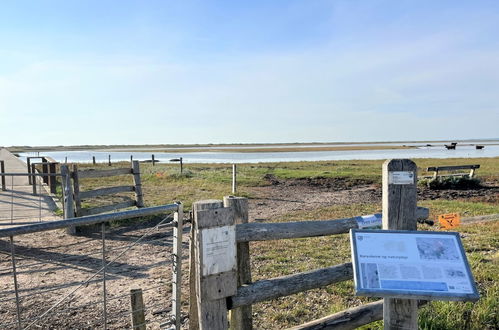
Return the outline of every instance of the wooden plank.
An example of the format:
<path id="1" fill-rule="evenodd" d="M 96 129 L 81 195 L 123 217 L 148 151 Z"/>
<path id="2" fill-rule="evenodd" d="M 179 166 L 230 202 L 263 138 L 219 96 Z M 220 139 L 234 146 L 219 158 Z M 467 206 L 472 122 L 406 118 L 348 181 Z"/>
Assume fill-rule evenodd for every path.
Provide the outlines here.
<path id="1" fill-rule="evenodd" d="M 460 165 L 456 166 L 441 166 L 429 167 L 428 166 L 427 171 L 449 171 L 467 169 L 476 169 L 480 168 L 480 165 Z"/>
<path id="2" fill-rule="evenodd" d="M 196 279 L 197 275 L 196 264 L 195 251 L 195 247 L 197 243 L 196 234 L 194 227 L 194 225 L 191 225 L 190 239 L 189 260 L 189 328 L 192 330 L 198 330 L 199 328 L 198 306 L 197 289 L 197 283 Z M 193 214 L 198 211 L 209 209 L 214 209 L 223 207 L 223 202 L 216 200 L 209 201 L 205 201 L 202 203 L 193 203 Z"/>
<path id="3" fill-rule="evenodd" d="M 64 218 L 67 219 L 73 218 L 75 216 L 73 202 L 73 194 L 71 182 L 71 177 L 69 169 L 67 165 L 61 165 L 62 184 L 63 188 L 64 212 Z M 70 226 L 65 230 L 68 234 L 72 235 L 76 234 L 76 226 Z"/>
<path id="4" fill-rule="evenodd" d="M 110 195 L 125 192 L 130 192 L 134 191 L 134 186 L 114 186 L 116 187 L 111 187 L 101 188 L 93 190 L 82 192 L 80 192 L 80 198 L 82 199 L 86 199 L 104 195 Z"/>
<path id="5" fill-rule="evenodd" d="M 128 200 L 130 201 L 127 201 L 115 204 L 98 207 L 93 208 L 89 209 L 82 209 L 83 216 L 84 215 L 91 215 L 109 212 L 120 209 L 127 208 L 134 206 L 136 206 L 136 201 L 132 200 Z"/>
<path id="6" fill-rule="evenodd" d="M 2 191 L 6 191 L 6 187 L 5 176 L 1 176 L 1 181 Z M 5 173 L 5 167 L 4 160 L 0 160 L 0 173 Z"/>
<path id="7" fill-rule="evenodd" d="M 378 301 L 351 308 L 298 326 L 292 327 L 287 330 L 345 330 L 355 329 L 366 324 L 383 319 L 383 300 Z"/>
<path id="8" fill-rule="evenodd" d="M 142 189 L 140 173 L 140 168 L 139 161 L 133 161 L 132 164 L 132 170 L 134 181 L 134 188 L 136 200 L 136 204 L 138 208 L 144 207 L 144 203 Z"/>
<path id="9" fill-rule="evenodd" d="M 417 167 L 415 163 L 408 159 L 392 159 L 384 162 L 383 166 L 382 179 L 383 229 L 394 230 L 417 230 L 416 212 L 417 196 L 417 190 L 416 186 L 417 178 Z M 383 309 L 384 329 L 417 329 L 418 323 L 418 311 L 417 300 L 392 298 L 385 298 L 383 305 Z M 401 184 L 394 181 L 390 182 L 390 172 L 409 173 L 413 173 L 413 182 L 404 184 Z"/>
<path id="10" fill-rule="evenodd" d="M 92 170 L 80 171 L 78 175 L 80 179 L 85 178 L 95 178 L 113 176 L 121 175 L 132 174 L 132 169 L 130 168 L 118 168 L 120 169 L 104 170 Z"/>
<path id="11" fill-rule="evenodd" d="M 249 242 L 241 242 L 237 244 L 237 285 L 240 286 L 249 284 L 252 282 L 251 275 L 251 266 L 250 257 Z M 250 330 L 253 328 L 252 315 L 252 305 L 247 305 L 231 310 L 229 315 L 230 321 L 230 330 Z M 248 223 L 248 199 L 240 197 L 226 196 L 224 199 L 224 206 L 234 210 L 235 222 L 238 224 Z"/>
<path id="12" fill-rule="evenodd" d="M 203 258 L 208 255 L 202 250 L 209 247 L 211 243 L 208 233 L 214 229 L 234 225 L 234 218 L 232 209 L 222 208 L 216 209 L 207 209 L 194 212 L 194 222 L 196 241 L 195 249 L 196 277 L 196 291 L 198 310 L 199 328 L 203 330 L 206 329 L 218 329 L 223 330 L 228 328 L 226 297 L 233 295 L 237 289 L 237 284 L 235 252 L 236 247 L 234 242 L 234 258 L 233 262 L 234 268 L 231 270 L 215 273 L 207 273 L 205 268 L 209 262 Z M 212 205 L 212 201 L 198 202 L 195 204 L 203 204 Z M 227 248 L 230 248 L 230 242 Z"/>
<path id="13" fill-rule="evenodd" d="M 357 221 L 355 217 L 354 218 L 350 218 L 334 220 L 314 221 L 304 221 L 280 223 L 254 223 L 240 224 L 236 226 L 236 238 L 237 242 L 259 241 L 283 239 L 322 236 L 344 233 L 346 233 L 352 228 L 358 228 Z"/>
<path id="14" fill-rule="evenodd" d="M 308 290 L 319 288 L 335 283 L 353 279 L 353 270 L 351 262 L 334 266 L 271 279 L 258 281 L 251 284 L 239 287 L 236 295 L 228 298 L 228 307 L 231 309 L 281 297 L 290 295 Z"/>

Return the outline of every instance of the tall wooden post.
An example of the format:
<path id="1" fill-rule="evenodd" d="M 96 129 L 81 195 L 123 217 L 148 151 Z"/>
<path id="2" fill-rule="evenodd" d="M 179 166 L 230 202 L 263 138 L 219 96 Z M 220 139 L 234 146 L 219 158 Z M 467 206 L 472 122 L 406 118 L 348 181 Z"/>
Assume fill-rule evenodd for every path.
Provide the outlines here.
<path id="1" fill-rule="evenodd" d="M 140 170 L 140 166 L 138 161 L 133 161 L 132 164 L 132 171 L 134 178 L 134 188 L 136 200 L 137 207 L 140 208 L 144 207 L 143 195 L 142 190 L 141 183 Z"/>
<path id="2" fill-rule="evenodd" d="M 28 174 L 31 174 L 31 157 L 27 157 L 27 168 Z M 30 176 L 28 176 L 28 184 L 31 185 L 32 183 L 32 177 Z"/>
<path id="3" fill-rule="evenodd" d="M 383 216 L 382 221 L 383 229 L 392 230 L 417 230 L 417 224 L 415 211 L 417 206 L 417 192 L 416 188 L 417 178 L 417 167 L 415 163 L 408 159 L 392 159 L 384 162 L 382 179 L 383 189 L 382 187 Z M 384 329 L 417 329 L 418 325 L 418 313 L 417 300 L 411 299 L 399 299 L 385 298 L 383 306 Z"/>
<path id="4" fill-rule="evenodd" d="M 49 183 L 50 191 L 52 194 L 56 194 L 57 180 L 54 174 L 56 174 L 56 165 L 59 163 L 54 162 L 50 162 L 49 165 L 49 174 L 51 174 L 52 175 L 48 177 L 49 179 Z"/>
<path id="5" fill-rule="evenodd" d="M 46 158 L 44 157 L 42 157 L 42 174 L 47 174 L 49 173 L 48 166 L 48 162 Z M 42 177 L 42 181 L 46 184 L 50 183 L 49 182 L 49 176 L 45 176 L 47 175 L 43 176 Z"/>
<path id="6" fill-rule="evenodd" d="M 109 153 L 108 158 L 108 166 L 111 166 L 112 165 L 111 160 L 111 156 Z"/>
<path id="7" fill-rule="evenodd" d="M 195 281 L 197 305 L 197 310 L 199 329 L 218 329 L 223 330 L 228 328 L 226 298 L 235 294 L 237 290 L 235 225 L 234 220 L 234 212 L 232 208 L 223 208 L 221 201 L 208 200 L 195 203 L 193 207 L 194 211 L 193 225 L 194 229 L 194 237 Z"/>
<path id="8" fill-rule="evenodd" d="M 92 159 L 93 165 L 96 165 L 96 161 L 95 156 L 92 156 Z"/>
<path id="9" fill-rule="evenodd" d="M 61 165 L 61 173 L 63 184 L 64 209 L 64 218 L 66 219 L 73 218 L 75 214 L 74 213 L 73 198 L 73 194 L 71 182 L 71 174 L 69 169 L 67 165 Z M 67 228 L 66 232 L 72 235 L 76 234 L 76 230 L 75 226 L 71 226 Z"/>
<path id="10" fill-rule="evenodd" d="M 155 166 L 155 157 L 153 153 L 151 157 L 153 158 L 151 158 L 152 162 L 152 165 Z"/>
<path id="11" fill-rule="evenodd" d="M 131 307 L 131 311 L 132 329 L 142 330 L 146 330 L 145 311 L 143 299 L 142 289 L 130 289 Z"/>
<path id="12" fill-rule="evenodd" d="M 238 274 L 237 282 L 238 286 L 251 283 L 251 272 L 250 259 L 249 242 L 244 242 L 240 243 L 237 243 L 237 276 Z M 252 330 L 252 305 L 248 305 L 230 311 L 230 330 Z M 234 209 L 235 224 L 248 223 L 248 199 L 242 197 L 226 196 L 224 199 L 224 206 Z"/>
<path id="13" fill-rule="evenodd" d="M 33 176 L 32 179 L 32 185 L 33 195 L 37 195 L 37 191 L 36 187 L 37 183 L 37 179 L 36 176 Z M 31 170 L 32 174 L 36 174 L 36 166 L 35 164 L 31 164 Z"/>
<path id="14" fill-rule="evenodd" d="M 77 164 L 73 164 L 73 174 L 72 172 L 73 181 L 74 199 L 76 212 L 76 217 L 80 217 L 82 215 L 81 212 L 81 200 L 79 186 L 80 188 L 79 181 L 78 168 Z"/>
<path id="15" fill-rule="evenodd" d="M 1 178 L 2 191 L 6 191 L 6 185 L 5 176 L 2 175 Z M 5 172 L 5 167 L 4 160 L 0 160 L 0 173 L 4 174 Z"/>
<path id="16" fill-rule="evenodd" d="M 182 157 L 178 158 L 180 159 L 180 174 L 184 173 L 183 172 L 183 158 Z"/>

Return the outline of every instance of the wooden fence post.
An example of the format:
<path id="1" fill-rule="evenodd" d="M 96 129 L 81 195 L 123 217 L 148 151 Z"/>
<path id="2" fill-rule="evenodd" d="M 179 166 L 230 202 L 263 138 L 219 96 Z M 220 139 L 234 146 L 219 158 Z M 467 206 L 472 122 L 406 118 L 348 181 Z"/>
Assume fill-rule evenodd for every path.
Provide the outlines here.
<path id="1" fill-rule="evenodd" d="M 74 199 L 75 205 L 76 217 L 80 217 L 82 215 L 81 208 L 80 186 L 79 183 L 78 168 L 77 164 L 73 164 L 73 170 L 72 175 L 73 179 Z"/>
<path id="2" fill-rule="evenodd" d="M 133 163 L 133 155 L 130 155 L 130 162 Z"/>
<path id="3" fill-rule="evenodd" d="M 28 174 L 31 174 L 31 157 L 27 157 L 27 168 Z M 28 184 L 31 185 L 32 183 L 32 177 L 30 176 L 28 176 Z"/>
<path id="4" fill-rule="evenodd" d="M 251 272 L 250 259 L 249 242 L 244 242 L 240 243 L 237 243 L 237 276 L 238 274 L 237 282 L 238 286 L 251 283 Z M 248 305 L 230 311 L 230 330 L 252 330 L 252 305 Z M 234 209 L 235 224 L 248 223 L 248 199 L 242 197 L 226 196 L 224 199 L 224 206 Z"/>
<path id="5" fill-rule="evenodd" d="M 5 176 L 2 175 L 1 178 L 2 191 L 6 191 L 6 185 Z M 0 173 L 4 174 L 5 172 L 5 167 L 4 160 L 0 160 Z"/>
<path id="6" fill-rule="evenodd" d="M 92 156 L 92 159 L 93 165 L 96 165 L 96 161 L 95 156 Z"/>
<path id="7" fill-rule="evenodd" d="M 417 178 L 417 167 L 415 163 L 408 159 L 392 159 L 384 162 L 382 176 L 382 193 L 383 215 L 382 219 L 383 229 L 392 230 L 417 230 L 417 224 L 415 212 L 417 205 L 417 192 L 416 188 Z M 414 299 L 399 299 L 385 298 L 383 306 L 384 329 L 417 329 L 418 325 L 418 301 Z"/>
<path id="8" fill-rule="evenodd" d="M 111 166 L 112 165 L 111 160 L 111 156 L 109 153 L 108 158 L 108 166 Z"/>
<path id="9" fill-rule="evenodd" d="M 180 159 L 180 174 L 183 174 L 183 158 L 182 157 L 178 158 Z"/>
<path id="10" fill-rule="evenodd" d="M 131 309 L 132 329 L 142 330 L 146 330 L 146 325 L 144 307 L 142 289 L 131 289 L 130 291 L 131 305 Z"/>
<path id="11" fill-rule="evenodd" d="M 236 192 L 237 186 L 236 188 L 237 180 L 236 182 L 237 171 L 236 173 L 237 169 L 236 164 L 232 164 L 232 193 L 235 194 Z"/>
<path id="12" fill-rule="evenodd" d="M 195 242 L 194 241 L 195 279 L 199 329 L 228 329 L 226 298 L 235 294 L 237 290 L 235 225 L 234 220 L 234 212 L 232 208 L 223 208 L 221 201 L 200 201 L 194 204 L 194 217 L 193 222 Z"/>
<path id="13" fill-rule="evenodd" d="M 133 161 L 132 164 L 132 171 L 134 178 L 134 188 L 136 199 L 136 205 L 139 208 L 145 207 L 144 206 L 143 196 L 141 184 L 140 169 L 139 161 Z"/>
<path id="14" fill-rule="evenodd" d="M 152 159 L 151 157 L 152 163 L 152 165 L 155 166 L 155 157 L 153 153 L 152 155 Z"/>
<path id="15" fill-rule="evenodd" d="M 52 194 L 56 194 L 57 190 L 57 180 L 55 176 L 49 176 L 49 183 L 50 191 Z M 56 174 L 56 165 L 59 163 L 55 162 L 50 162 L 49 165 L 49 174 Z"/>
<path id="16" fill-rule="evenodd" d="M 181 298 L 182 276 L 182 244 L 183 222 L 183 205 L 180 203 L 178 203 L 178 209 L 174 216 L 173 239 L 173 265 L 172 294 L 172 312 L 175 318 L 175 330 L 181 330 Z"/>
<path id="17" fill-rule="evenodd" d="M 64 219 L 74 218 L 73 194 L 71 182 L 71 174 L 67 165 L 61 165 L 61 171 L 63 186 L 64 208 Z M 67 228 L 66 232 L 72 235 L 76 234 L 76 230 L 75 226 L 71 226 Z"/>
<path id="18" fill-rule="evenodd" d="M 48 160 L 44 157 L 42 157 L 42 174 L 47 174 L 49 173 L 48 164 Z M 50 183 L 49 182 L 49 176 L 42 176 L 42 181 L 46 184 Z"/>
<path id="19" fill-rule="evenodd" d="M 37 183 L 37 180 L 36 176 L 33 176 L 32 179 L 32 189 L 33 195 L 37 195 L 37 191 L 36 187 Z M 35 164 L 31 164 L 31 172 L 32 174 L 36 174 L 36 166 Z"/>

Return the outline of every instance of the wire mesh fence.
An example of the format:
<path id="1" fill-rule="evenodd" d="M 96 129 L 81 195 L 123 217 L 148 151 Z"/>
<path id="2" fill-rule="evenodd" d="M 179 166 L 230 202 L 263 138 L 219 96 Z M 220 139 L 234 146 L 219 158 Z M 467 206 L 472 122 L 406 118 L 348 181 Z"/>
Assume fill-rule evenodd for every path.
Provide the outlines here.
<path id="1" fill-rule="evenodd" d="M 4 237 L 0 239 L 0 328 L 102 328 L 106 329 L 141 328 L 140 324 L 132 324 L 131 315 L 133 308 L 131 304 L 130 289 L 141 289 L 143 294 L 143 308 L 147 328 L 159 328 L 172 323 L 171 311 L 173 226 L 173 210 L 135 220 L 124 220 L 100 223 L 86 226 L 84 232 L 78 236 L 69 235 L 62 229 L 39 232 L 16 236 Z"/>

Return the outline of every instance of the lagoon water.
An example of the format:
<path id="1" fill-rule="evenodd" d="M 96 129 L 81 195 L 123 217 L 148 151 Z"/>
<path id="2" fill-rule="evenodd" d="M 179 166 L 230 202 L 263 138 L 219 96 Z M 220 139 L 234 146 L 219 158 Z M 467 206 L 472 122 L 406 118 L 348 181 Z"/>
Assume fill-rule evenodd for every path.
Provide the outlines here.
<path id="1" fill-rule="evenodd" d="M 309 151 L 301 152 L 198 152 L 184 152 L 168 153 L 156 151 L 152 152 L 135 151 L 97 150 L 75 151 L 55 151 L 39 152 L 43 156 L 49 156 L 59 162 L 64 162 L 66 156 L 68 162 L 85 163 L 91 162 L 94 155 L 97 162 L 107 162 L 110 154 L 112 162 L 121 161 L 129 161 L 132 154 L 134 160 L 150 160 L 153 153 L 157 161 L 168 162 L 172 159 L 182 157 L 185 163 L 249 163 L 272 162 L 309 161 L 344 160 L 367 160 L 401 158 L 466 158 L 499 157 L 499 145 L 485 144 L 485 148 L 477 151 L 473 145 L 457 146 L 456 150 L 447 150 L 441 145 L 428 147 L 424 146 L 412 149 L 374 150 Z M 19 155 L 25 160 L 25 156 L 36 156 L 37 153 L 32 152 Z"/>

